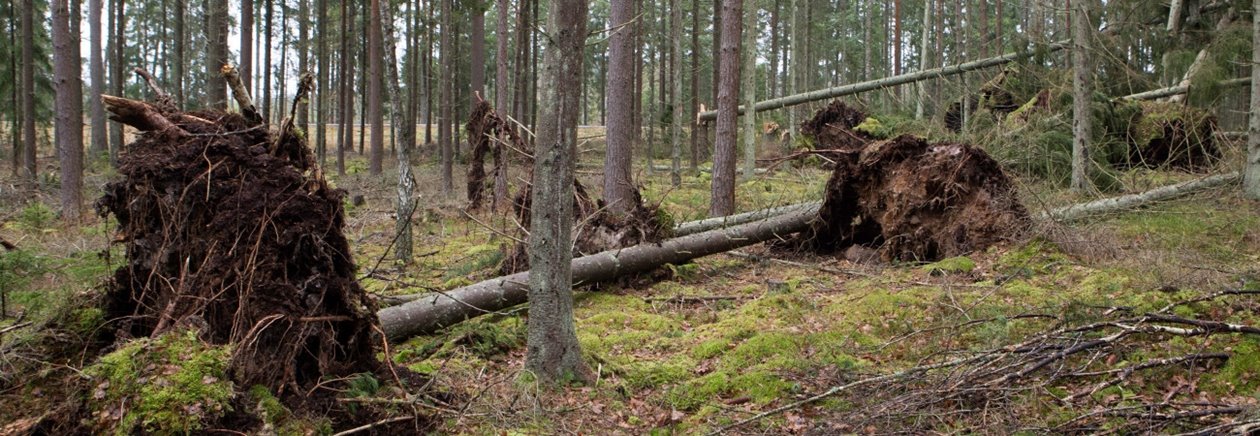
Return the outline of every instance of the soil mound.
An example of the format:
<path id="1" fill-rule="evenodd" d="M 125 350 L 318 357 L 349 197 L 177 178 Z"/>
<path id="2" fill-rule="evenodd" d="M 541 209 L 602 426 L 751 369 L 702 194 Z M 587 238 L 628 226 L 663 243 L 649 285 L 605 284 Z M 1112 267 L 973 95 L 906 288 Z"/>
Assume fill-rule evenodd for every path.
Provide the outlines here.
<path id="1" fill-rule="evenodd" d="M 804 247 L 817 251 L 838 252 L 855 245 L 876 249 L 881 258 L 888 261 L 928 261 L 968 253 L 1008 239 L 1024 228 L 1029 220 L 1028 212 L 1017 200 L 1013 185 L 998 163 L 980 149 L 963 144 L 929 144 L 921 138 L 905 135 L 889 140 L 870 143 L 858 153 L 843 154 L 837 162 L 827 186 L 827 194 L 818 219 L 800 237 Z"/>
<path id="2" fill-rule="evenodd" d="M 121 180 L 108 184 L 97 206 L 98 213 L 118 218 L 118 241 L 126 246 L 126 264 L 116 270 L 106 292 L 106 318 L 116 320 L 118 338 L 155 336 L 179 328 L 194 328 L 205 342 L 231 345 L 230 374 L 239 386 L 264 385 L 279 393 L 307 392 L 322 380 L 384 368 L 374 355 L 380 338 L 375 304 L 354 279 L 355 267 L 344 232 L 343 192 L 327 185 L 303 139 L 287 122 L 279 133 L 236 114 L 213 111 L 182 113 L 120 98 L 123 107 L 111 107 L 115 119 L 147 131 L 126 148 L 118 163 Z"/>
<path id="3" fill-rule="evenodd" d="M 669 237 L 674 224 L 658 208 L 645 205 L 636 190 L 634 201 L 635 207 L 628 213 L 614 212 L 608 209 L 603 201 L 592 199 L 584 185 L 575 180 L 574 187 L 574 257 L 579 257 L 612 249 L 628 247 L 645 243 L 657 243 Z M 519 242 L 509 247 L 500 269 L 501 274 L 506 275 L 529 269 L 527 235 L 522 235 Z M 513 200 L 513 213 L 523 229 L 529 231 L 531 221 L 532 185 L 519 193 Z"/>
<path id="4" fill-rule="evenodd" d="M 868 114 L 858 109 L 849 106 L 840 100 L 835 100 L 825 108 L 818 112 L 810 119 L 801 124 L 801 133 L 814 138 L 816 150 L 854 151 L 860 149 L 873 139 L 869 135 L 853 130 L 868 118 Z"/>
<path id="5" fill-rule="evenodd" d="M 1176 103 L 1156 102 L 1141 102 L 1141 119 L 1130 125 L 1129 137 L 1131 141 L 1126 162 L 1130 166 L 1142 166 L 1150 168 L 1169 167 L 1184 170 L 1195 170 L 1209 167 L 1221 158 L 1221 152 L 1215 140 L 1218 120 L 1208 111 Z"/>

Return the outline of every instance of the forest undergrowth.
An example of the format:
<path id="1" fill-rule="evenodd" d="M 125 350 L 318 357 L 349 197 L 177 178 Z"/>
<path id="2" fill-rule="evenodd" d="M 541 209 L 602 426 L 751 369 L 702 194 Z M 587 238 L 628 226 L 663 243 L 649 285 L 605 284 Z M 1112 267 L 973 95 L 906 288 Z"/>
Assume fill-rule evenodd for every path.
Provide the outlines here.
<path id="1" fill-rule="evenodd" d="M 373 404 L 375 416 L 429 416 L 436 431 L 482 434 L 624 433 L 687 434 L 717 431 L 780 406 L 790 409 L 727 430 L 735 433 L 1052 432 L 1175 433 L 1255 425 L 1260 379 L 1260 334 L 1244 326 L 1260 326 L 1260 210 L 1230 188 L 1070 225 L 1038 224 L 1025 239 L 933 263 L 861 263 L 761 246 L 700 259 L 646 276 L 583 289 L 576 301 L 578 335 L 597 380 L 590 385 L 545 389 L 523 373 L 525 312 L 516 308 L 393 345 L 386 358 L 432 380 L 411 393 L 383 387 L 368 374 L 350 382 L 346 403 Z M 97 218 L 73 228 L 56 221 L 48 189 L 27 197 L 4 191 L 0 236 L 18 247 L 0 255 L 0 281 L 8 311 L 0 326 L 1 422 L 21 425 L 37 418 L 30 410 L 65 411 L 68 393 L 106 398 L 115 363 L 94 361 L 92 336 L 106 321 L 92 305 L 110 271 L 123 261 L 120 248 L 110 243 L 117 223 Z M 514 225 L 503 213 L 464 214 L 462 199 L 444 199 L 430 155 L 416 161 L 422 207 L 412 218 L 418 236 L 412 265 L 402 266 L 387 256 L 394 226 L 392 175 L 369 179 L 359 157 L 351 158 L 348 176 L 329 176 L 330 183 L 364 199 L 361 205 L 347 200 L 345 230 L 364 290 L 380 296 L 449 290 L 494 276 Z M 329 432 L 332 423 L 320 416 L 292 416 L 264 389 L 234 386 L 230 399 L 223 396 L 215 347 L 202 349 L 177 339 L 140 345 L 154 357 L 208 355 L 190 374 L 157 372 L 153 377 L 205 381 L 200 396 L 175 395 L 147 398 L 152 407 L 193 407 L 192 419 L 212 414 L 215 407 L 267 409 L 268 427 L 283 432 Z M 811 166 L 779 165 L 774 172 L 738 184 L 741 212 L 821 198 L 828 173 Z M 669 174 L 638 169 L 645 203 L 659 206 L 677 222 L 701 218 L 707 204 L 708 174 L 687 174 L 681 187 L 670 187 Z M 1088 199 L 1033 177 L 1012 175 L 1029 213 Z M 1133 192 L 1197 176 L 1182 172 L 1136 168 L 1117 172 L 1121 187 L 1107 194 Z M 578 178 L 597 188 L 599 155 L 587 153 Z M 84 393 L 67 388 L 79 379 L 99 388 Z M 111 175 L 91 175 L 88 186 L 101 186 Z M 192 425 L 185 418 L 161 425 Z"/>

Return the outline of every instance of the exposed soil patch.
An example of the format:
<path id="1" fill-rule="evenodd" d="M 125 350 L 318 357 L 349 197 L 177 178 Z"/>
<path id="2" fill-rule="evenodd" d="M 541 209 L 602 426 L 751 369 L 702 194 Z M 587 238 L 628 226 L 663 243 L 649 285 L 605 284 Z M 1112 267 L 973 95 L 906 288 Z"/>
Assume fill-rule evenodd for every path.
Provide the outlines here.
<path id="1" fill-rule="evenodd" d="M 106 293 L 105 318 L 115 320 L 117 339 L 157 336 L 179 328 L 194 328 L 207 343 L 231 345 L 230 377 L 240 386 L 262 385 L 285 396 L 303 396 L 323 380 L 384 369 L 375 356 L 379 343 L 375 304 L 355 280 L 355 266 L 343 231 L 343 191 L 328 186 L 300 134 L 271 132 L 267 125 L 254 125 L 238 114 L 210 111 L 182 114 L 163 110 L 163 116 L 176 127 L 150 129 L 128 146 L 119 163 L 120 180 L 109 184 L 97 205 L 100 215 L 114 215 L 119 222 L 118 241 L 126 245 L 126 264 L 116 270 Z"/>
<path id="2" fill-rule="evenodd" d="M 1013 184 L 996 161 L 977 148 L 963 144 L 929 144 L 921 138 L 905 135 L 890 140 L 871 143 L 859 152 L 840 155 L 827 186 L 827 195 L 818 220 L 800 238 L 805 246 L 816 251 L 837 252 L 856 244 L 876 249 L 883 260 L 926 261 L 964 254 L 1009 239 L 1025 227 L 1029 219 L 1027 210 L 1017 201 Z"/>

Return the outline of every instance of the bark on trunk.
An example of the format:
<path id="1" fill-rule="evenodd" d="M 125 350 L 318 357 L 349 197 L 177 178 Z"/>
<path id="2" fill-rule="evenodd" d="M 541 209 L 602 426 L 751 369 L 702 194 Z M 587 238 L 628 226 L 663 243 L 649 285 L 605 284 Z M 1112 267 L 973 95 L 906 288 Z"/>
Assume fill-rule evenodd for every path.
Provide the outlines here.
<path id="1" fill-rule="evenodd" d="M 801 208 L 795 211 L 752 223 L 670 239 L 659 244 L 645 244 L 622 249 L 611 250 L 571 260 L 573 284 L 581 285 L 610 280 L 624 275 L 647 271 L 665 264 L 680 264 L 693 259 L 791 235 L 807 228 L 809 221 L 817 216 L 817 209 Z M 431 294 L 402 305 L 384 309 L 378 312 L 382 328 L 389 339 L 396 341 L 417 335 L 430 333 L 491 311 L 500 310 L 527 302 L 530 271 L 484 281 L 462 288 L 437 294 Z M 533 314 L 534 302 L 531 306 L 531 319 Z"/>
<path id="2" fill-rule="evenodd" d="M 638 98 L 632 87 L 626 84 L 633 82 L 635 69 L 634 46 L 636 25 L 633 13 L 633 0 L 612 0 L 610 7 L 610 23 L 615 30 L 609 41 L 609 71 L 606 86 L 608 109 L 606 133 L 607 137 L 607 151 L 604 164 L 603 192 L 604 200 L 610 210 L 624 213 L 633 209 L 636 190 L 631 172 L 633 148 L 636 136 L 634 130 L 634 99 Z"/>
<path id="3" fill-rule="evenodd" d="M 571 245 L 573 198 L 571 191 L 574 181 L 578 121 L 581 111 L 578 91 L 582 81 L 583 59 L 588 7 L 585 0 L 553 0 L 549 3 L 548 32 L 542 75 L 541 101 L 536 140 L 532 205 L 554 205 L 554 207 L 532 207 L 529 260 L 535 272 L 528 277 L 531 304 L 528 323 L 526 367 L 544 380 L 589 379 L 590 372 L 583 362 L 573 316 Z"/>
<path id="4" fill-rule="evenodd" d="M 1253 44 L 1251 74 L 1251 90 L 1246 163 L 1244 181 L 1244 196 L 1253 199 L 1260 200 L 1260 0 L 1253 0 Z"/>
<path id="5" fill-rule="evenodd" d="M 816 101 L 888 88 L 924 80 L 943 78 L 967 72 L 1003 65 L 1030 56 L 1030 53 L 1020 52 L 1013 52 L 1001 56 L 895 76 L 852 84 L 801 93 L 759 102 L 754 105 L 754 111 L 759 112 L 788 107 Z M 1071 44 L 1067 41 L 1061 41 L 1046 46 L 1046 53 L 1052 53 L 1066 48 Z M 717 111 L 705 111 L 697 115 L 701 121 L 716 120 Z M 738 114 L 743 114 L 745 108 L 741 106 L 738 110 Z"/>
<path id="6" fill-rule="evenodd" d="M 228 7 L 227 0 L 207 0 L 207 27 L 208 48 L 204 73 L 206 78 L 206 106 L 225 110 L 227 106 L 227 89 L 226 82 L 220 71 L 223 66 L 229 63 L 227 42 L 228 34 Z"/>
<path id="7" fill-rule="evenodd" d="M 93 98 L 89 98 L 91 121 L 91 142 L 90 150 L 95 157 L 107 153 L 108 143 L 105 109 L 97 97 L 105 92 L 105 72 L 102 48 L 102 14 L 103 0 L 89 0 L 90 44 L 90 94 Z"/>
<path id="8" fill-rule="evenodd" d="M 710 216 L 730 215 L 734 210 L 734 195 L 736 164 L 736 144 L 738 127 L 737 120 L 737 103 L 740 71 L 741 22 L 743 5 L 740 0 L 730 0 L 722 3 L 722 19 L 720 72 L 717 116 L 714 161 L 714 170 L 711 187 L 711 202 L 709 212 Z"/>
<path id="9" fill-rule="evenodd" d="M 756 70 L 758 21 L 757 14 L 757 3 L 753 0 L 744 0 L 744 31 L 742 46 L 742 61 L 743 69 L 741 73 L 742 83 L 742 98 L 744 107 L 754 107 L 756 99 Z M 756 115 L 755 111 L 743 119 L 744 166 L 743 175 L 744 180 L 750 180 L 754 177 L 756 168 Z"/>
<path id="10" fill-rule="evenodd" d="M 368 101 L 367 116 L 371 123 L 371 143 L 370 148 L 369 171 L 371 175 L 378 175 L 382 173 L 384 147 L 383 143 L 384 127 L 384 121 L 382 107 L 382 84 L 383 80 L 382 71 L 382 30 L 381 9 L 380 0 L 371 0 L 369 15 L 370 23 L 368 27 Z"/>
<path id="11" fill-rule="evenodd" d="M 23 140 L 22 161 L 24 169 L 23 175 L 27 182 L 34 184 L 37 178 L 36 146 L 37 148 L 35 121 L 35 93 L 33 44 L 34 40 L 33 26 L 34 28 L 34 0 L 25 0 L 22 9 L 22 86 Z"/>
<path id="12" fill-rule="evenodd" d="M 1090 58 L 1090 49 L 1092 34 L 1092 25 L 1089 19 L 1089 4 L 1092 0 L 1078 1 L 1077 8 L 1069 12 L 1076 15 L 1072 38 L 1074 46 L 1072 55 L 1074 67 L 1073 72 L 1073 135 L 1071 189 L 1076 192 L 1083 193 L 1090 189 L 1092 184 L 1089 177 L 1090 149 L 1092 126 L 1091 96 L 1092 92 L 1092 72 Z"/>
<path id="13" fill-rule="evenodd" d="M 671 93 L 671 184 L 676 187 L 681 185 L 682 128 L 685 119 L 683 107 L 683 79 L 682 56 L 683 47 L 682 34 L 682 19 L 681 0 L 671 0 L 671 38 L 673 46 L 673 53 L 671 57 L 672 88 Z"/>
<path id="14" fill-rule="evenodd" d="M 54 67 L 55 105 L 55 134 L 60 165 L 61 186 L 60 195 L 63 219 L 74 223 L 80 218 L 82 210 L 83 147 L 81 62 L 77 27 L 80 16 L 78 2 L 73 0 L 55 0 L 52 6 L 52 28 Z M 28 45 L 34 41 L 25 41 Z"/>

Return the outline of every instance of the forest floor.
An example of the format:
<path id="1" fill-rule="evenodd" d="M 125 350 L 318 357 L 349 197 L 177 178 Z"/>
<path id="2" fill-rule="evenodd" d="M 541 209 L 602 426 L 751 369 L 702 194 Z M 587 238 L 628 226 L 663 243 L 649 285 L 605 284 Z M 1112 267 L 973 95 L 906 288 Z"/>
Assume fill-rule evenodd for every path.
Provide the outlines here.
<path id="1" fill-rule="evenodd" d="M 785 252 L 760 245 L 667 268 L 667 272 L 579 290 L 575 295 L 578 336 L 597 380 L 590 384 L 553 389 L 538 386 L 522 375 L 526 323 L 521 310 L 478 318 L 436 333 L 392 345 L 388 359 L 433 378 L 419 403 L 398 405 L 398 413 L 432 415 L 436 432 L 479 434 L 691 434 L 718 430 L 750 416 L 854 382 L 862 382 L 836 395 L 732 429 L 736 433 L 999 433 L 1063 431 L 1175 432 L 1221 422 L 1256 420 L 1260 383 L 1260 337 L 1228 333 L 1191 335 L 1145 333 L 1051 364 L 1058 370 L 1028 374 L 1018 383 L 989 388 L 948 383 L 956 376 L 976 370 L 963 365 L 943 375 L 925 370 L 903 380 L 868 382 L 864 380 L 962 356 L 1021 352 L 1016 345 L 1047 336 L 1104 338 L 1102 330 L 1043 335 L 1046 331 L 1096 323 L 1125 326 L 1116 316 L 1169 311 L 1181 318 L 1260 326 L 1260 297 L 1244 294 L 1176 304 L 1224 290 L 1260 290 L 1260 204 L 1241 199 L 1236 186 L 1070 225 L 1040 224 L 1022 241 L 932 264 L 856 264 L 830 256 Z M 450 289 L 493 277 L 514 224 L 502 214 L 480 212 L 473 221 L 463 214 L 463 167 L 457 167 L 455 195 L 444 197 L 431 153 L 424 154 L 415 171 L 422 207 L 412 219 L 417 231 L 414 262 L 404 267 L 385 252 L 393 240 L 396 171 L 369 177 L 364 157 L 351 153 L 348 176 L 329 176 L 336 185 L 364 198 L 364 205 L 347 205 L 347 234 L 366 289 L 381 296 Z M 124 255 L 112 242 L 115 224 L 95 217 L 78 226 L 63 225 L 55 218 L 55 180 L 33 196 L 6 183 L 0 189 L 0 236 L 20 249 L 0 256 L 0 285 L 8 304 L 0 329 L 56 313 L 99 288 Z M 823 169 L 785 166 L 737 185 L 738 210 L 743 211 L 820 199 L 829 173 Z M 670 187 L 668 172 L 645 173 L 640 160 L 635 166 L 646 203 L 661 205 L 678 222 L 702 218 L 707 207 L 709 175 L 686 175 L 682 187 Z M 1040 182 L 1017 178 L 1024 202 L 1032 212 L 1089 199 Z M 1185 173 L 1134 170 L 1122 173 L 1123 194 L 1196 177 Z M 0 406 L 0 427 L 58 399 L 41 398 L 41 386 L 20 386 L 25 405 Z M 1211 352 L 1231 353 L 1226 361 L 1157 365 L 1124 373 L 1080 374 Z M 597 192 L 601 156 L 585 152 L 578 176 Z M 105 165 L 95 164 L 86 181 L 93 199 L 112 174 Z M 1184 417 L 1175 414 L 1214 408 L 1213 404 L 1240 408 Z M 1092 389 L 1119 374 L 1121 382 Z"/>

